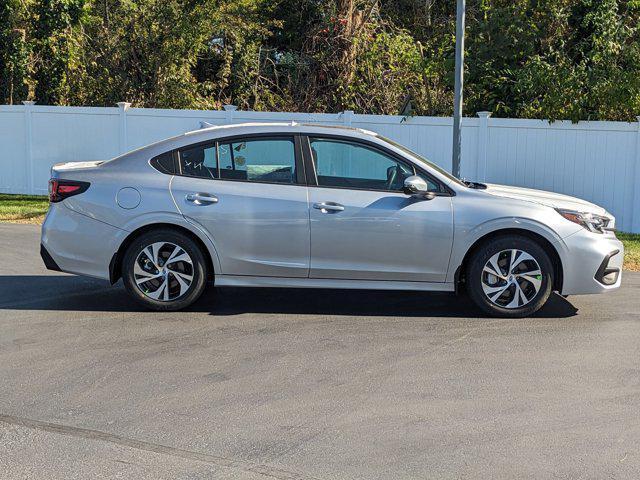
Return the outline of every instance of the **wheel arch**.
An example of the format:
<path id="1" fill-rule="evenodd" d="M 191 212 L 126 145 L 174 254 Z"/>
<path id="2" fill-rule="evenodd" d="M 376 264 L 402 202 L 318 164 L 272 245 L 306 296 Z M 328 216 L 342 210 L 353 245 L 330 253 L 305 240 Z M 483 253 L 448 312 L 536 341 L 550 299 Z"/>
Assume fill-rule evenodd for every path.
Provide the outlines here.
<path id="1" fill-rule="evenodd" d="M 503 236 L 514 235 L 518 235 L 529 238 L 539 244 L 549 256 L 554 267 L 554 280 L 552 289 L 561 293 L 564 279 L 564 271 L 560 254 L 552 242 L 544 236 L 534 231 L 521 228 L 502 228 L 487 233 L 475 240 L 465 254 L 455 273 L 454 279 L 456 292 L 464 285 L 465 281 L 464 275 L 469 261 L 475 252 L 486 242 Z"/>
<path id="2" fill-rule="evenodd" d="M 111 284 L 115 284 L 121 277 L 122 273 L 122 263 L 126 250 L 137 238 L 146 233 L 159 229 L 170 229 L 186 235 L 192 239 L 200 248 L 207 264 L 207 280 L 213 281 L 215 276 L 215 272 L 219 270 L 216 252 L 211 250 L 207 245 L 205 240 L 198 234 L 185 226 L 171 223 L 149 223 L 141 226 L 130 232 L 127 236 L 121 243 L 118 249 L 113 255 L 109 265 L 109 279 Z"/>

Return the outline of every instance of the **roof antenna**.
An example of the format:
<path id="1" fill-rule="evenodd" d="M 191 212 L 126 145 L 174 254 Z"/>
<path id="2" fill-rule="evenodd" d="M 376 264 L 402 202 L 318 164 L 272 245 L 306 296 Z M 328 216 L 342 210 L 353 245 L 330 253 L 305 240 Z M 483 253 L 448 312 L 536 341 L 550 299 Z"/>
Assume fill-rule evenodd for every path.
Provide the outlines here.
<path id="1" fill-rule="evenodd" d="M 216 126 L 208 122 L 204 121 L 200 121 L 199 124 L 200 125 L 199 128 L 202 129 L 213 127 Z"/>

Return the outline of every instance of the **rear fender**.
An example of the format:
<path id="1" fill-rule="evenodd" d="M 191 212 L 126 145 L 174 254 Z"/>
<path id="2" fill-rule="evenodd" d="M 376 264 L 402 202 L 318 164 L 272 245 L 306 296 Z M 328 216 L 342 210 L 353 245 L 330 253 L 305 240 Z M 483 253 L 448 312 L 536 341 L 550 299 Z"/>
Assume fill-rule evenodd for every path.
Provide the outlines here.
<path id="1" fill-rule="evenodd" d="M 218 273 L 221 272 L 221 266 L 217 248 L 213 239 L 202 227 L 197 224 L 187 221 L 180 213 L 167 212 L 145 214 L 131 219 L 121 228 L 131 233 L 142 228 L 152 226 L 158 224 L 167 224 L 179 226 L 188 230 L 200 239 L 207 249 L 211 258 L 213 264 L 214 272 Z"/>

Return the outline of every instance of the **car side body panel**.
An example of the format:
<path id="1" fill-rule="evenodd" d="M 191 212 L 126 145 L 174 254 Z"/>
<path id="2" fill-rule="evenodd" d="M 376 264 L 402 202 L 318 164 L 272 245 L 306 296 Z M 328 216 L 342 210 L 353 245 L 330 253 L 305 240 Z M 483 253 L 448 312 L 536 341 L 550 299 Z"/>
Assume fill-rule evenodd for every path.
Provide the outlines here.
<path id="1" fill-rule="evenodd" d="M 91 184 L 88 190 L 81 195 L 71 197 L 58 204 L 52 205 L 43 229 L 43 241 L 52 247 L 47 250 L 63 271 L 82 273 L 77 267 L 84 265 L 89 269 L 86 274 L 109 280 L 109 263 L 122 244 L 132 232 L 151 225 L 166 224 L 178 226 L 189 231 L 198 237 L 206 247 L 213 264 L 214 271 L 220 271 L 220 263 L 214 241 L 205 229 L 184 217 L 178 209 L 170 193 L 171 176 L 160 173 L 149 165 L 147 155 L 139 149 L 115 164 L 108 163 L 98 168 L 52 171 L 53 176 L 74 180 L 87 181 Z M 60 219 L 66 211 L 71 211 L 76 215 L 69 215 L 75 222 L 79 235 L 73 239 L 67 238 L 65 242 L 57 230 L 63 228 L 68 231 L 72 228 Z M 75 249 L 74 259 L 70 264 L 65 253 L 62 258 L 56 258 L 56 252 L 66 252 L 66 248 Z M 131 202 L 131 189 L 138 201 L 128 204 L 122 201 L 121 192 L 127 191 L 127 201 Z M 89 239 L 94 235 L 93 241 L 81 242 L 80 238 L 85 232 Z M 60 242 L 54 241 L 60 237 Z"/>
<path id="2" fill-rule="evenodd" d="M 450 196 L 439 196 L 429 200 L 412 197 L 402 193 L 366 191 L 314 187 L 309 189 L 311 207 L 311 266 L 310 277 L 332 279 L 445 282 L 453 240 L 453 219 Z M 326 213 L 312 206 L 324 202 L 333 202 L 343 206 L 344 211 Z"/>
<path id="3" fill-rule="evenodd" d="M 220 254 L 220 267 L 217 273 L 229 275 L 279 276 L 288 277 L 307 277 L 309 270 L 309 211 L 306 185 L 279 185 L 204 179 L 175 176 L 170 188 L 180 212 L 188 222 L 199 224 L 218 245 Z M 209 204 L 195 204 L 186 200 L 186 195 L 202 192 L 216 197 L 217 202 Z"/>

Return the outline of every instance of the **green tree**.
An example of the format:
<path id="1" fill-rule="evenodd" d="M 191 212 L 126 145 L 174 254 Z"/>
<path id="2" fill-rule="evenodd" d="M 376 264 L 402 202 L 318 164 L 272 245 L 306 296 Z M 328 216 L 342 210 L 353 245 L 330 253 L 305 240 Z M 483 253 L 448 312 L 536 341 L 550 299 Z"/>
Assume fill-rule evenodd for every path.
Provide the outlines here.
<path id="1" fill-rule="evenodd" d="M 122 100 L 144 107 L 194 108 L 218 108 L 230 102 L 244 109 L 332 112 L 349 109 L 364 113 L 396 113 L 409 102 L 411 114 L 451 115 L 452 103 L 455 32 L 455 1 L 439 0 L 0 0 L 0 93 L 4 103 L 15 103 L 30 97 L 40 103 L 86 105 L 111 105 Z M 465 99 L 465 114 L 489 109 L 496 116 L 547 118 L 633 120 L 640 111 L 640 0 L 468 0 Z"/>
<path id="2" fill-rule="evenodd" d="M 27 30 L 26 22 L 27 10 L 25 4 L 19 0 L 0 0 L 0 103 L 13 104 L 27 99 L 29 94 L 28 81 L 29 57 L 29 46 L 27 42 Z"/>
<path id="3" fill-rule="evenodd" d="M 95 1 L 88 2 L 87 13 L 82 25 L 82 43 L 81 60 L 75 65 L 72 92 L 72 102 L 91 105 L 112 105 L 119 101 L 130 101 L 138 106 L 178 108 L 190 107 L 197 103 L 197 86 L 192 71 L 200 48 L 206 37 L 205 24 L 206 17 L 199 2 L 176 0 L 117 0 Z"/>
<path id="4" fill-rule="evenodd" d="M 69 78 L 77 47 L 73 28 L 79 25 L 83 9 L 83 0 L 35 0 L 31 8 L 31 33 L 30 37 L 33 66 L 33 78 L 35 85 L 34 97 L 39 103 L 50 104 L 66 103 L 69 96 Z"/>

